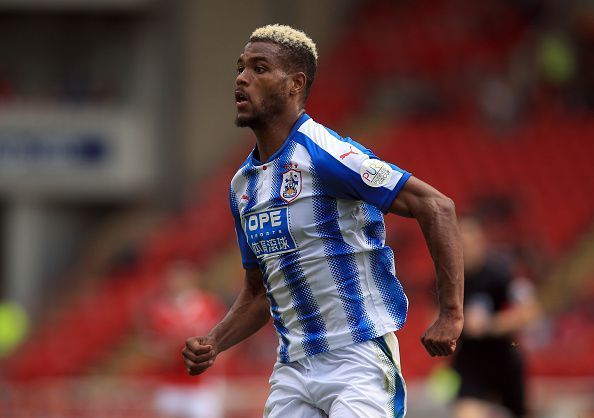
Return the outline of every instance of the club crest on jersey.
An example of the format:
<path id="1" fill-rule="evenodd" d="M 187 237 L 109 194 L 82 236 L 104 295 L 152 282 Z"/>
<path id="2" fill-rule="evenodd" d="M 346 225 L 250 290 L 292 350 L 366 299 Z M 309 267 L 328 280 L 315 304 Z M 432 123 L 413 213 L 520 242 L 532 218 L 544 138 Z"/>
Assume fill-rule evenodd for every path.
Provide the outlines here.
<path id="1" fill-rule="evenodd" d="M 280 189 L 280 198 L 289 203 L 296 199 L 301 192 L 302 188 L 302 180 L 301 171 L 292 169 L 283 173 L 283 177 Z"/>

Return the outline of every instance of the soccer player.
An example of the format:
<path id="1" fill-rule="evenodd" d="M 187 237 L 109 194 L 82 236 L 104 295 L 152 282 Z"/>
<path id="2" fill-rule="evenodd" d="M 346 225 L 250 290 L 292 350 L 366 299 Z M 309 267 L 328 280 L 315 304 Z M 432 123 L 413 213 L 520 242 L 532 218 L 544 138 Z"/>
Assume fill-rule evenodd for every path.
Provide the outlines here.
<path id="1" fill-rule="evenodd" d="M 533 287 L 526 279 L 515 278 L 507 261 L 491 251 L 486 231 L 478 218 L 464 216 L 460 221 L 461 239 L 464 255 L 465 285 L 465 323 L 460 342 L 460 346 L 453 358 L 453 367 L 460 376 L 461 382 L 453 412 L 454 418 L 487 418 L 495 415 L 493 410 L 505 408 L 512 417 L 526 417 L 530 415 L 526 403 L 525 365 L 520 347 L 515 342 L 517 333 L 540 316 L 540 306 Z"/>
<path id="2" fill-rule="evenodd" d="M 251 128 L 256 135 L 256 146 L 231 181 L 230 201 L 245 273 L 245 281 L 238 297 L 226 316 L 208 335 L 189 338 L 183 351 L 186 368 L 191 375 L 200 374 L 213 365 L 218 354 L 258 331 L 271 316 L 279 338 L 278 357 L 270 379 L 271 388 L 264 412 L 265 417 L 403 417 L 406 410 L 405 386 L 400 370 L 398 343 L 394 333 L 405 323 L 408 301 L 395 273 L 393 251 L 385 245 L 385 229 L 382 212 L 416 218 L 423 232 L 436 267 L 439 316 L 420 339 L 431 357 L 452 354 L 463 326 L 463 261 L 454 203 L 432 187 L 392 164 L 380 160 L 371 151 L 349 138 L 345 138 L 315 121 L 305 113 L 304 106 L 314 78 L 317 62 L 317 47 L 304 33 L 287 26 L 271 25 L 254 30 L 238 60 L 235 96 L 238 126 Z"/>

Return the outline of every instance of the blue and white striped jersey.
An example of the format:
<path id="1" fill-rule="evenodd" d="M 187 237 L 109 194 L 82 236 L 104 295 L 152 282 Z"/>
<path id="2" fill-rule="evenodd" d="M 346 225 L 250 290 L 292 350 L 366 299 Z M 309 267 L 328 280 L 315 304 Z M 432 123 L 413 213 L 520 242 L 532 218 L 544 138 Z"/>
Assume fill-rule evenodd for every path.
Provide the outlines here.
<path id="1" fill-rule="evenodd" d="M 284 363 L 378 337 L 401 328 L 406 319 L 408 302 L 402 287 L 395 275 L 394 254 L 385 244 L 385 227 L 382 212 L 386 213 L 410 174 L 393 165 L 379 160 L 371 151 L 349 138 L 343 138 L 304 114 L 298 120 L 281 148 L 264 165 L 251 154 L 232 179 L 230 193 L 231 206 L 244 268 L 261 268 L 275 328 L 279 337 L 278 358 Z"/>

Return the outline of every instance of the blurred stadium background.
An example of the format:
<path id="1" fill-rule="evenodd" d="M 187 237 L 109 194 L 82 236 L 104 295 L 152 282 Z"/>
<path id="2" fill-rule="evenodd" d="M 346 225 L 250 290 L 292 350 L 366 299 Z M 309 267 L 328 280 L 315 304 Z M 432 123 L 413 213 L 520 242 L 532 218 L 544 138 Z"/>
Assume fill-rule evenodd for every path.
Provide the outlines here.
<path id="1" fill-rule="evenodd" d="M 518 338 L 519 347 L 529 358 L 529 400 L 538 418 L 594 417 L 594 1 L 568 0 L 280 1 L 2 0 L 0 6 L 0 417 L 258 417 L 267 394 L 267 379 L 274 360 L 275 337 L 270 327 L 221 357 L 212 371 L 198 378 L 186 378 L 179 352 L 186 337 L 204 333 L 224 314 L 243 278 L 227 201 L 230 176 L 254 143 L 248 132 L 234 128 L 233 88 L 236 59 L 253 28 L 277 21 L 306 30 L 320 46 L 320 66 L 307 110 L 318 120 L 366 144 L 382 157 L 408 169 L 455 199 L 460 212 L 478 212 L 485 221 L 494 248 L 510 257 L 515 273 L 534 282 L 543 307 L 543 316 Z M 411 301 L 409 320 L 399 336 L 409 392 L 409 417 L 445 418 L 456 379 L 447 370 L 447 361 L 428 358 L 417 339 L 434 316 L 433 267 L 414 221 L 388 217 L 389 241 L 396 249 L 399 274 Z"/>

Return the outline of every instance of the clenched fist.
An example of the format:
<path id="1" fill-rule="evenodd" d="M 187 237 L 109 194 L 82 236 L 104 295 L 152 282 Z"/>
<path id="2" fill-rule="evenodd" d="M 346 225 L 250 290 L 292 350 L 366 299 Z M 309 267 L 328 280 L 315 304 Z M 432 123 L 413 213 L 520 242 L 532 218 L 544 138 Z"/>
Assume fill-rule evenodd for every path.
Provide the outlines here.
<path id="1" fill-rule="evenodd" d="M 198 336 L 196 337 L 192 337 L 186 340 L 186 344 L 182 351 L 182 354 L 187 371 L 192 376 L 198 375 L 202 373 L 207 369 L 213 365 L 218 352 L 216 341 L 211 336 Z"/>
<path id="2" fill-rule="evenodd" d="M 447 356 L 452 354 L 456 350 L 457 341 L 461 334 L 464 322 L 463 316 L 461 315 L 441 315 L 429 329 L 424 334 L 421 338 L 421 341 L 428 353 L 432 356 Z"/>

